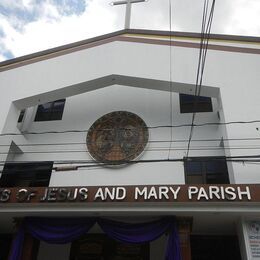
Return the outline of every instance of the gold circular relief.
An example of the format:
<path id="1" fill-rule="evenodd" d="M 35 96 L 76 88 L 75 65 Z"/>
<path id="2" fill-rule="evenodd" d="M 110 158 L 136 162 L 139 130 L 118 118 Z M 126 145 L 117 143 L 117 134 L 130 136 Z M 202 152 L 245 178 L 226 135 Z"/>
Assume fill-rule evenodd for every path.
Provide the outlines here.
<path id="1" fill-rule="evenodd" d="M 149 133 L 146 125 L 144 121 L 139 117 L 135 114 L 129 112 L 123 111 L 115 111 L 107 114 L 96 120 L 89 130 L 87 136 L 87 144 L 88 150 L 93 158 L 98 161 L 110 163 L 115 164 L 121 164 L 134 159 L 140 155 L 144 149 L 148 141 Z"/>

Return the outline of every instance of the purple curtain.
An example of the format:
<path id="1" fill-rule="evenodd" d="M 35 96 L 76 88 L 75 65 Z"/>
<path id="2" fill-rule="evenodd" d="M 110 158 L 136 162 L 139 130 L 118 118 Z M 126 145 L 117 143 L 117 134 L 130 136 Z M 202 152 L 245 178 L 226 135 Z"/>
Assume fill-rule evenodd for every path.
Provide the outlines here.
<path id="1" fill-rule="evenodd" d="M 22 251 L 24 239 L 25 233 L 24 224 L 21 224 L 21 225 L 12 243 L 11 254 L 10 252 L 9 259 L 12 260 L 18 260 L 20 259 L 22 255 Z"/>
<path id="2" fill-rule="evenodd" d="M 91 219 L 67 218 L 69 219 L 61 218 L 25 218 L 23 223 L 20 228 L 13 242 L 10 257 L 9 255 L 9 260 L 18 260 L 21 258 L 25 232 L 29 232 L 32 236 L 38 239 L 49 243 L 58 244 L 63 244 L 71 242 L 75 240 L 81 236 L 89 231 L 96 221 L 95 219 Z"/>
<path id="3" fill-rule="evenodd" d="M 171 222 L 171 226 L 169 235 L 168 240 L 165 257 L 166 260 L 181 260 L 182 258 L 181 253 L 179 236 L 178 231 L 175 220 L 174 222 Z"/>
<path id="4" fill-rule="evenodd" d="M 66 219 L 54 218 L 26 218 L 20 228 L 13 242 L 12 249 L 9 260 L 19 260 L 21 257 L 25 231 L 29 232 L 33 237 L 46 242 L 56 244 L 62 244 L 74 241 L 82 235 L 88 232 L 93 225 L 97 221 L 105 233 L 112 238 L 125 243 L 143 243 L 152 241 L 156 239 L 166 232 L 169 232 L 168 244 L 165 256 L 165 260 L 181 260 L 180 248 L 179 243 L 178 233 L 175 226 L 175 220 L 172 218 L 164 218 L 153 222 L 133 224 L 101 219 L 94 219 L 70 218 Z"/>
<path id="5" fill-rule="evenodd" d="M 26 230 L 34 237 L 40 240 L 42 240 L 48 243 L 57 244 L 65 244 L 71 242 L 75 240 L 84 234 L 86 234 L 93 225 L 95 224 L 96 220 L 91 218 L 84 219 L 74 218 L 63 219 L 55 218 L 49 219 L 51 218 L 26 218 L 25 221 Z"/>
<path id="6" fill-rule="evenodd" d="M 165 255 L 165 260 L 181 260 L 181 254 L 180 250 L 178 233 L 176 227 L 175 223 L 175 219 L 171 218 L 162 218 L 164 219 L 157 220 L 152 222 L 132 224 L 133 223 L 125 223 L 103 219 L 99 219 L 98 222 L 100 226 L 105 233 L 112 238 L 121 242 L 130 243 L 144 243 L 149 242 L 155 240 L 165 233 L 165 232 L 169 232 L 169 235 L 167 247 Z"/>

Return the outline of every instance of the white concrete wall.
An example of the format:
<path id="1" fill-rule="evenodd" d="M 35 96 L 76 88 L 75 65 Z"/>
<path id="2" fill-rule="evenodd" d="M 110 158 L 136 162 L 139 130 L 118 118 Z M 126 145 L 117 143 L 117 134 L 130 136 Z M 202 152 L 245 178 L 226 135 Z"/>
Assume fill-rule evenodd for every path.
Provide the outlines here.
<path id="1" fill-rule="evenodd" d="M 171 124 L 170 120 L 169 103 L 170 93 L 152 90 L 137 89 L 121 86 L 114 86 L 69 98 L 66 101 L 63 118 L 61 121 L 43 122 L 32 122 L 28 129 L 31 132 L 74 130 L 79 130 L 89 129 L 92 124 L 100 117 L 109 112 L 119 110 L 129 111 L 137 114 L 146 122 L 147 126 L 163 126 Z M 98 185 L 157 184 L 162 184 L 173 183 L 180 184 L 184 183 L 184 170 L 182 162 L 157 162 L 159 163 L 139 164 L 116 168 L 81 169 L 77 171 L 67 172 L 53 172 L 50 185 L 55 186 Z M 15 160 L 56 160 L 91 160 L 91 156 L 88 154 L 85 142 L 87 132 L 76 133 L 33 135 L 27 136 L 28 143 L 81 143 L 76 145 L 67 145 L 23 147 L 24 154 L 16 156 Z M 143 155 L 139 159 L 168 159 L 169 155 L 170 141 L 171 135 L 170 128 L 160 128 L 156 129 L 149 129 L 149 142 Z M 173 103 L 173 124 L 188 124 L 191 120 L 191 114 L 180 114 L 179 109 L 179 95 L 175 93 L 172 95 Z M 172 142 L 171 149 L 170 158 L 183 158 L 187 150 L 187 141 L 183 142 Z M 219 139 L 223 136 L 216 126 L 210 127 L 204 129 L 203 134 L 197 131 L 194 135 L 194 139 L 209 138 L 215 138 Z M 188 140 L 190 127 L 173 128 L 173 140 Z M 214 98 L 214 112 L 210 113 L 202 113 L 197 116 L 198 120 L 203 117 L 209 122 L 215 122 L 217 120 L 217 102 Z M 223 149 L 211 152 L 202 150 L 202 151 L 193 152 L 194 155 L 224 155 Z M 45 152 L 43 153 L 29 153 L 33 150 L 35 152 Z M 218 146 L 220 142 L 213 142 Z"/>
<path id="2" fill-rule="evenodd" d="M 87 130 L 95 120 L 107 113 L 118 110 L 126 110 L 137 114 L 145 121 L 148 126 L 165 125 L 171 124 L 170 106 L 172 98 L 172 125 L 191 124 L 191 114 L 180 114 L 178 94 L 164 91 L 150 90 L 117 85 L 74 96 L 75 92 L 75 84 L 81 83 L 111 74 L 118 74 L 136 77 L 148 78 L 194 84 L 196 79 L 196 71 L 198 60 L 198 49 L 178 47 L 173 47 L 172 54 L 172 69 L 170 77 L 170 47 L 148 44 L 121 42 L 114 42 L 17 68 L 0 73 L 0 83 L 4 93 L 0 98 L 1 113 L 0 118 L 0 127 L 6 132 L 18 132 L 16 121 L 19 113 L 13 107 L 10 111 L 11 103 L 15 101 L 18 108 L 30 106 L 68 96 L 62 121 L 48 122 L 27 122 L 26 129 L 30 132 L 44 131 Z M 204 75 L 203 85 L 215 87 L 220 89 L 219 99 L 213 98 L 214 111 L 210 113 L 197 113 L 195 124 L 213 122 L 220 122 L 217 113 L 220 107 L 221 122 L 256 120 L 260 118 L 259 87 L 260 75 L 258 71 L 260 64 L 259 55 L 226 52 L 209 50 Z M 184 183 L 184 172 L 182 163 L 167 163 L 140 164 L 114 169 L 101 168 L 93 170 L 87 169 L 82 169 L 78 171 L 53 173 L 50 185 L 56 186 L 61 185 L 152 184 Z M 86 133 L 76 133 L 33 135 L 0 137 L 3 144 L 7 144 L 7 147 L 1 147 L 1 151 L 5 152 L 12 139 L 17 144 L 69 143 L 78 142 L 78 145 L 21 147 L 25 154 L 15 156 L 14 160 L 90 160 L 90 156 L 86 151 Z M 219 141 L 203 142 L 192 142 L 191 149 L 189 156 L 217 156 L 226 155 L 231 156 L 260 154 L 258 143 L 254 141 L 236 141 L 225 141 L 226 149 L 221 149 Z M 215 126 L 195 127 L 192 139 L 250 138 L 260 137 L 257 128 L 260 124 L 233 124 L 225 127 Z M 232 173 L 231 181 L 237 183 L 260 183 L 259 166 L 251 164 L 229 163 L 229 168 Z M 170 158 L 181 158 L 185 157 L 190 127 L 173 128 L 173 140 L 186 140 L 186 142 L 174 142 L 171 146 Z M 141 159 L 169 159 L 168 149 L 171 144 L 165 143 L 150 143 Z M 160 140 L 169 141 L 171 134 L 170 129 L 166 128 L 149 130 L 150 140 Z M 65 92 L 63 88 L 71 86 L 70 91 Z M 9 110 L 8 124 L 4 124 Z M 75 150 L 80 152 L 64 152 L 66 149 L 70 151 Z M 166 150 L 158 151 L 159 147 Z M 5 160 L 4 154 L 0 159 Z"/>

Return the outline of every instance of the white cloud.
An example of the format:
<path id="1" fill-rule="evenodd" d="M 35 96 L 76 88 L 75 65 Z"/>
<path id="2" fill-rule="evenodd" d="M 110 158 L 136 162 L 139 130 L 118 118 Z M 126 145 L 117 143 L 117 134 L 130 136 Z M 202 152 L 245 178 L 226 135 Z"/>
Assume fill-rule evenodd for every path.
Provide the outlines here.
<path id="1" fill-rule="evenodd" d="M 31 4 L 32 1 L 30 0 L 22 0 L 23 5 L 27 8 L 30 8 Z"/>
<path id="2" fill-rule="evenodd" d="M 1 0 L 1 5 L 6 8 L 23 8 L 23 1 L 19 0 Z"/>
<path id="3" fill-rule="evenodd" d="M 113 0 L 85 0 L 85 11 L 83 4 L 83 9 L 79 12 L 69 13 L 65 4 L 67 0 L 60 1 L 52 0 L 39 1 L 33 0 L 0 0 L 0 45 L 4 47 L 1 53 L 0 49 L 1 60 L 4 57 L 9 58 L 5 53 L 11 52 L 15 57 L 31 53 L 72 42 L 123 29 L 124 24 L 125 6 L 112 6 L 108 4 Z M 260 35 L 260 21 L 258 18 L 260 11 L 260 0 L 223 0 L 216 2 L 212 31 L 214 33 L 254 35 Z M 149 0 L 149 2 L 133 4 L 131 27 L 136 28 L 159 30 L 170 30 L 169 17 L 169 0 Z M 192 31 L 199 32 L 201 23 L 203 0 L 196 0 L 196 4 L 191 0 L 183 0 L 179 1 L 172 1 L 172 30 Z M 1 14 L 1 6 L 5 8 L 9 8 L 11 15 Z M 70 3 L 75 3 L 78 1 L 73 1 Z"/>
<path id="4" fill-rule="evenodd" d="M 233 11 L 231 15 L 230 16 L 229 22 L 224 29 L 226 34 L 230 34 L 251 35 L 260 36 L 260 22 L 259 18 L 260 8 L 260 1 L 258 0 L 237 0 L 235 4 L 233 6 Z"/>
<path id="5" fill-rule="evenodd" d="M 150 29 L 157 30 L 169 30 L 170 28 L 169 21 L 170 23 L 169 14 L 169 0 L 149 0 L 149 1 L 142 3 L 134 4 L 132 8 L 132 17 L 131 26 L 134 28 Z"/>
<path id="6" fill-rule="evenodd" d="M 24 25 L 23 30 L 19 31 L 14 29 L 12 25 L 2 18 L 2 26 L 6 36 L 1 40 L 4 44 L 16 57 L 57 46 L 91 37 L 109 32 L 121 28 L 116 24 L 117 16 L 115 10 L 110 10 L 107 6 L 111 8 L 106 1 L 98 0 L 88 2 L 88 6 L 85 11 L 85 12 L 79 15 L 62 16 L 57 10 L 57 8 L 49 3 L 45 3 L 42 8 L 41 18 L 35 21 L 30 22 Z"/>
<path id="7" fill-rule="evenodd" d="M 6 57 L 0 54 L 0 62 L 7 60 L 6 59 Z"/>

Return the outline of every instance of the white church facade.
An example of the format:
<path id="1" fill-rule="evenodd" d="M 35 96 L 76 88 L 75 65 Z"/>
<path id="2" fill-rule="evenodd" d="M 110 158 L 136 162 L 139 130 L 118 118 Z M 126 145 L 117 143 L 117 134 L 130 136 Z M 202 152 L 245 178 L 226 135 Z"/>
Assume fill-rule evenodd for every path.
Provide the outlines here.
<path id="1" fill-rule="evenodd" d="M 178 244 L 183 260 L 195 259 L 236 259 L 251 260 L 260 258 L 260 177 L 259 173 L 260 141 L 260 109 L 259 96 L 260 38 L 220 35 L 210 35 L 205 69 L 199 97 L 194 96 L 196 92 L 196 76 L 200 46 L 200 34 L 192 33 L 132 30 L 124 30 L 33 54 L 0 63 L 0 84 L 2 89 L 0 122 L 1 132 L 0 153 L 2 170 L 0 181 L 0 239 L 7 244 L 1 247 L 3 260 L 10 256 L 11 245 L 21 224 L 26 217 L 56 219 L 63 218 L 99 218 L 128 223 L 143 223 L 156 221 L 162 218 L 174 218 L 178 235 Z M 134 259 L 151 260 L 164 259 L 165 249 L 169 235 L 167 232 L 154 241 L 137 246 L 119 245 L 108 238 L 96 223 L 85 237 L 73 242 L 56 245 L 37 240 L 30 235 L 24 240 L 24 251 L 20 259 L 68 259 L 112 259 Z M 112 253 L 106 253 L 109 247 L 114 248 Z"/>

